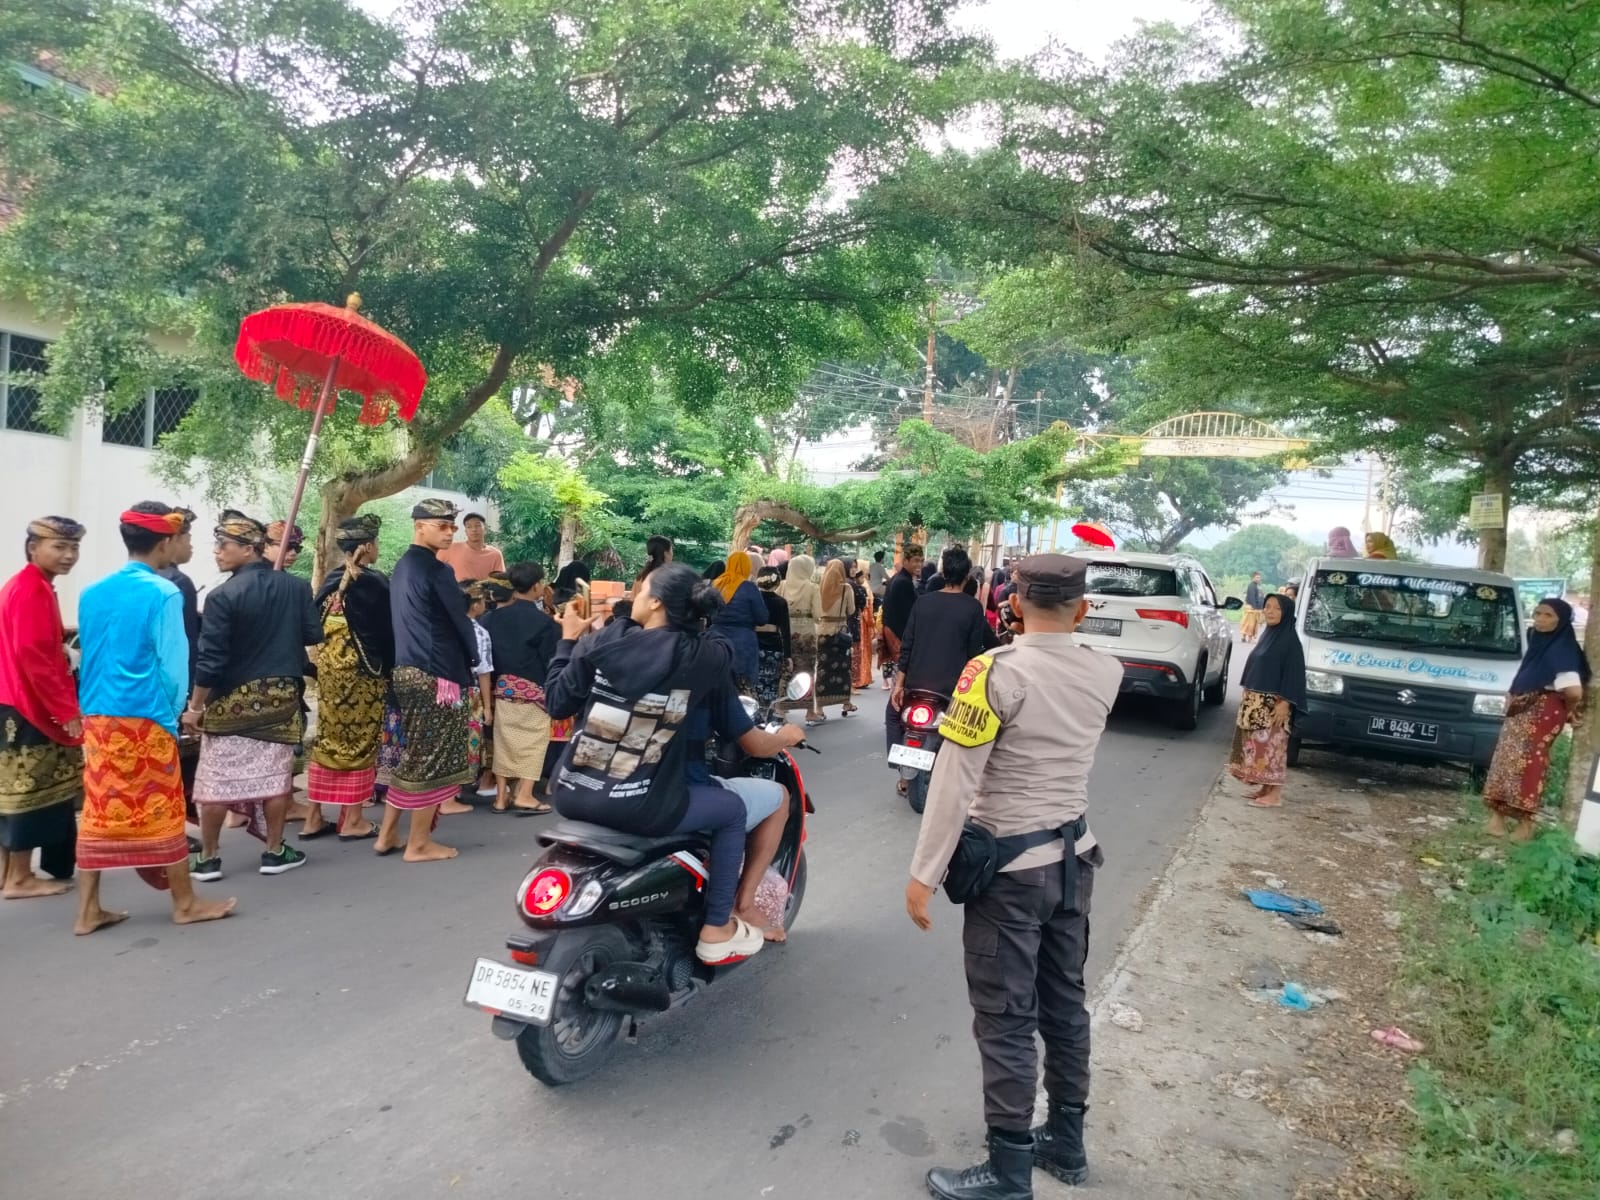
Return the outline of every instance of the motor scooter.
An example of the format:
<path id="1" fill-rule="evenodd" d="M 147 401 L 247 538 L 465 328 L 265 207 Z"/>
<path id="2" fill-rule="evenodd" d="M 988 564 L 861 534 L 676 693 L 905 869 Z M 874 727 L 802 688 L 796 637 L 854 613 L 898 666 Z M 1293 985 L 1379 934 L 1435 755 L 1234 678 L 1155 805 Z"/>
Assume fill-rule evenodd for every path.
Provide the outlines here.
<path id="1" fill-rule="evenodd" d="M 561 820 L 539 836 L 546 849 L 516 888 L 517 912 L 524 925 L 505 939 L 511 963 L 478 957 L 463 1002 L 492 1015 L 491 1032 L 515 1043 L 524 1068 L 548 1086 L 567 1084 L 594 1074 L 610 1060 L 619 1039 L 636 1037 L 638 1016 L 667 1011 L 688 1001 L 732 967 L 711 967 L 696 958 L 695 947 L 703 915 L 709 839 L 702 831 L 643 837 L 587 822 Z M 781 924 L 787 932 L 797 917 L 807 888 L 806 816 L 816 811 L 793 756 L 786 750 L 773 759 L 741 758 L 734 770 L 782 783 L 789 797 L 789 817 L 772 864 L 789 886 Z M 774 705 L 762 714 L 753 698 L 740 698 L 754 719 L 770 728 L 782 721 Z M 791 703 L 810 695 L 811 678 L 803 673 L 790 682 L 786 697 Z"/>
<path id="2" fill-rule="evenodd" d="M 890 748 L 887 760 L 890 765 L 898 768 L 901 778 L 907 785 L 905 794 L 912 811 L 919 814 L 924 811 L 928 784 L 938 751 L 943 739 L 937 732 L 938 725 L 950 703 L 950 698 L 938 692 L 909 689 L 904 694 L 900 715 L 905 741 Z"/>

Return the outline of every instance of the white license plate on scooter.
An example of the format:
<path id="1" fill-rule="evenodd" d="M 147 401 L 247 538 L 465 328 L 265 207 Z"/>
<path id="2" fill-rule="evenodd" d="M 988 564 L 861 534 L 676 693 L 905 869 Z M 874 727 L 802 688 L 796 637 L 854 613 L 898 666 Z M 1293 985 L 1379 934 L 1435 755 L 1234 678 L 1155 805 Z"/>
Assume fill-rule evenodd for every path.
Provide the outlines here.
<path id="1" fill-rule="evenodd" d="M 554 973 L 511 966 L 484 958 L 478 958 L 464 1000 L 465 1004 L 498 1015 L 502 1015 L 541 1025 L 549 1023 L 560 978 Z"/>
<path id="2" fill-rule="evenodd" d="M 900 744 L 889 749 L 888 762 L 890 766 L 905 766 L 920 770 L 932 771 L 936 758 L 936 752 Z"/>

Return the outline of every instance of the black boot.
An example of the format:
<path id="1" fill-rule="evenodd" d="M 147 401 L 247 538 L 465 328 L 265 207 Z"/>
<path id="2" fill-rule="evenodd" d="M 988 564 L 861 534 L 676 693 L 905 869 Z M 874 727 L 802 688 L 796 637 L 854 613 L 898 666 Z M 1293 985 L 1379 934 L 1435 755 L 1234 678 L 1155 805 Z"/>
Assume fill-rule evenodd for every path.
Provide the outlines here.
<path id="1" fill-rule="evenodd" d="M 1034 1146 L 1033 1157 L 1036 1165 L 1057 1179 L 1070 1185 L 1085 1183 L 1089 1173 L 1083 1138 L 1083 1126 L 1087 1105 L 1051 1103 L 1049 1107 L 1046 1124 L 1033 1130 Z"/>
<path id="2" fill-rule="evenodd" d="M 1031 1181 L 1035 1147 L 1027 1134 L 1000 1134 L 991 1130 L 988 1140 L 989 1160 L 963 1170 L 936 1168 L 928 1172 L 927 1183 L 930 1194 L 940 1200 L 1033 1200 Z"/>

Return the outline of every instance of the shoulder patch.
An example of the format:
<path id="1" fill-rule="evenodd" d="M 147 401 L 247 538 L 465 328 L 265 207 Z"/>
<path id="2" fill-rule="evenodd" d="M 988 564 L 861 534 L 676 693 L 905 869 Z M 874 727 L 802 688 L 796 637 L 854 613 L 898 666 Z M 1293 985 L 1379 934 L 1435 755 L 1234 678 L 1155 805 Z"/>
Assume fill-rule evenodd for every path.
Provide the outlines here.
<path id="1" fill-rule="evenodd" d="M 968 748 L 994 741 L 999 732 L 1000 721 L 989 702 L 988 693 L 989 672 L 994 658 L 986 653 L 970 660 L 965 667 L 955 688 L 951 704 L 939 724 L 938 732 L 948 740 Z"/>

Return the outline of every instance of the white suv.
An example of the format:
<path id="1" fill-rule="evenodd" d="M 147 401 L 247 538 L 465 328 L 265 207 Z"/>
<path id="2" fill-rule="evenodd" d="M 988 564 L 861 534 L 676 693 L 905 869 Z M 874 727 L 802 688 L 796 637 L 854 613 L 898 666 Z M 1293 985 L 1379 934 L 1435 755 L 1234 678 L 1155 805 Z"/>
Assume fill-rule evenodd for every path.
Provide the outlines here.
<path id="1" fill-rule="evenodd" d="M 1223 612 L 1243 606 L 1236 598 L 1220 604 L 1215 588 L 1196 559 L 1181 555 L 1078 551 L 1078 556 L 1088 561 L 1087 592 L 1090 613 L 1074 635 L 1079 642 L 1112 653 L 1124 666 L 1123 694 L 1150 695 L 1171 703 L 1175 728 L 1188 731 L 1197 727 L 1202 703 L 1220 706 L 1225 703 L 1233 641 L 1233 629 Z"/>

